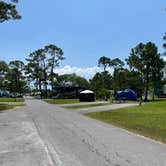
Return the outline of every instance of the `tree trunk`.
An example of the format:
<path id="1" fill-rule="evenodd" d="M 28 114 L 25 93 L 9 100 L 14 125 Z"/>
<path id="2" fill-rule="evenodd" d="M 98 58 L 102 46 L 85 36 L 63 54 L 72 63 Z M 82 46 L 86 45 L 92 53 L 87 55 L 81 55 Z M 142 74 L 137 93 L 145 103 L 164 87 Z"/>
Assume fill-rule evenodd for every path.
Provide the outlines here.
<path id="1" fill-rule="evenodd" d="M 145 88 L 145 96 L 144 100 L 145 102 L 148 101 L 148 85 L 146 85 Z"/>
<path id="2" fill-rule="evenodd" d="M 147 72 L 146 75 L 146 79 L 145 83 L 146 81 L 145 86 L 145 99 L 144 100 L 145 102 L 148 101 L 148 97 L 149 83 L 149 76 Z"/>
<path id="3" fill-rule="evenodd" d="M 44 94 L 45 98 L 47 98 L 48 94 L 47 87 L 47 79 L 46 66 L 44 59 L 43 58 L 44 71 L 44 83 L 45 95 Z"/>
<path id="4" fill-rule="evenodd" d="M 54 80 L 54 75 L 53 77 L 54 71 L 53 73 L 54 66 L 54 62 L 51 69 L 51 98 L 53 96 L 53 92 Z"/>
<path id="5" fill-rule="evenodd" d="M 153 90 L 152 101 L 156 100 L 155 99 L 155 85 L 153 85 Z"/>
<path id="6" fill-rule="evenodd" d="M 155 93 L 153 89 L 152 101 L 156 100 L 155 99 Z"/>
<path id="7" fill-rule="evenodd" d="M 139 106 L 142 106 L 142 95 L 139 101 Z"/>
<path id="8" fill-rule="evenodd" d="M 47 80 L 44 81 L 44 85 L 45 89 L 44 87 L 45 91 L 45 98 L 49 97 L 48 96 L 47 84 Z"/>
<path id="9" fill-rule="evenodd" d="M 53 95 L 53 89 L 54 83 L 53 76 L 53 72 L 51 75 L 51 98 Z"/>
<path id="10" fill-rule="evenodd" d="M 39 85 L 40 97 L 42 100 L 42 89 L 41 80 L 39 78 Z"/>
<path id="11" fill-rule="evenodd" d="M 51 83 L 51 98 L 53 96 L 53 92 L 54 80 L 54 73 L 55 61 L 55 57 L 54 52 L 52 55 L 51 53 L 52 59 L 52 61 L 50 62 L 52 62 L 50 71 Z"/>

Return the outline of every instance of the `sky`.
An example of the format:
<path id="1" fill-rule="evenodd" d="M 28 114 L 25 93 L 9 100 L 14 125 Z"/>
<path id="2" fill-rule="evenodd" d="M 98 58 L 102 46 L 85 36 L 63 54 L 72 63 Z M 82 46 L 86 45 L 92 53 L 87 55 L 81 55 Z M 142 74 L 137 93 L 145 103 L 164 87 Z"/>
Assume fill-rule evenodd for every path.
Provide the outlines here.
<path id="1" fill-rule="evenodd" d="M 61 48 L 64 52 L 64 57 L 66 58 L 60 65 L 59 69 L 55 70 L 60 74 L 76 72 L 75 73 L 88 78 L 92 77 L 97 72 L 101 70 L 97 66 L 98 59 L 102 56 L 106 56 L 112 59 L 117 57 L 123 60 L 129 56 L 131 48 L 135 47 L 138 43 L 152 41 L 158 46 L 159 52 L 163 52 L 162 46 L 163 42 L 162 38 L 166 30 L 165 19 L 166 21 L 166 13 L 165 9 L 166 5 L 163 0 L 101 0 L 53 0 L 41 1 L 38 0 L 32 1 L 21 0 L 17 6 L 18 10 L 22 16 L 22 19 L 18 21 L 9 21 L 0 24 L 0 59 L 8 62 L 12 60 L 23 60 L 32 52 L 49 44 L 54 44 Z"/>

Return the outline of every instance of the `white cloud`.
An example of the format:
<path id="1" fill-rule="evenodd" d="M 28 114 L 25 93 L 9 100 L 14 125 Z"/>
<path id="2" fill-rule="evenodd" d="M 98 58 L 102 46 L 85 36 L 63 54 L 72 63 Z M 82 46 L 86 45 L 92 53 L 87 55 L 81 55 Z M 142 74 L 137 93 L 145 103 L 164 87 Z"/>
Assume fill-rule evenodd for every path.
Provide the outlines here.
<path id="1" fill-rule="evenodd" d="M 166 57 L 163 57 L 164 61 L 166 61 Z"/>
<path id="2" fill-rule="evenodd" d="M 96 66 L 92 67 L 81 68 L 79 67 L 75 67 L 67 65 L 62 68 L 59 68 L 55 69 L 55 73 L 58 73 L 59 75 L 68 74 L 72 74 L 74 73 L 80 76 L 84 77 L 88 79 L 93 77 L 97 72 L 101 72 L 102 70 L 102 69 Z"/>

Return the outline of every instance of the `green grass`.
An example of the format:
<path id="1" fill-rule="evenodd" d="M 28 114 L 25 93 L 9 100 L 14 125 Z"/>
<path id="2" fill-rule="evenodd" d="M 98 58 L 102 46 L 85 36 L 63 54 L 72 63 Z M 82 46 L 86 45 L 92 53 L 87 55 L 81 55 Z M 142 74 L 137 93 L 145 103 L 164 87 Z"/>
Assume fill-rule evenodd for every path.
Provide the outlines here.
<path id="1" fill-rule="evenodd" d="M 166 101 L 159 101 L 157 102 L 150 102 L 145 104 L 141 106 L 138 106 L 125 108 L 109 111 L 99 112 L 95 113 L 91 113 L 85 114 L 88 116 L 95 119 L 100 120 L 104 122 L 109 123 L 122 128 L 138 133 L 143 135 L 166 143 Z"/>
<path id="2" fill-rule="evenodd" d="M 79 103 L 80 102 L 79 99 L 45 99 L 42 101 L 44 101 L 51 104 L 66 104 Z"/>
<path id="3" fill-rule="evenodd" d="M 25 106 L 23 105 L 12 105 L 4 104 L 0 104 L 0 111 L 9 110 L 7 109 L 12 109 L 18 106 Z"/>
<path id="4" fill-rule="evenodd" d="M 5 104 L 0 104 L 0 111 L 1 111 L 14 108 L 14 106 Z"/>
<path id="5" fill-rule="evenodd" d="M 96 104 L 91 104 L 81 105 L 67 106 L 64 108 L 73 109 L 77 109 L 84 108 L 95 107 L 100 106 L 111 105 L 111 103 L 94 103 Z"/>
<path id="6" fill-rule="evenodd" d="M 0 98 L 0 102 L 24 102 L 24 98 Z"/>

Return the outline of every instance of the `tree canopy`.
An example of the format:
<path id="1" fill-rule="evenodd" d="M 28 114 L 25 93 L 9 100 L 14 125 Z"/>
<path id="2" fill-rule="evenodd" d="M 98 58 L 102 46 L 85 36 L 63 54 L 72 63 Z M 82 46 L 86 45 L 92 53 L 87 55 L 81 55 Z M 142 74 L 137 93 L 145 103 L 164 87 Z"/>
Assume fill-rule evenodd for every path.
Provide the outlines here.
<path id="1" fill-rule="evenodd" d="M 159 74 L 158 76 L 154 76 L 154 71 L 162 72 L 163 67 L 165 67 L 161 64 L 164 64 L 163 59 L 160 58 L 160 54 L 158 52 L 157 46 L 153 43 L 151 42 L 149 42 L 145 44 L 141 43 L 131 50 L 130 56 L 126 60 L 131 69 L 136 71 L 139 72 L 141 83 L 142 81 L 142 86 L 143 92 L 145 89 L 145 101 L 149 100 L 148 99 L 148 94 L 151 78 L 153 77 L 154 80 L 154 77 L 159 78 Z"/>
<path id="2" fill-rule="evenodd" d="M 0 0 L 0 23 L 7 21 L 13 19 L 11 20 L 21 19 L 21 17 L 18 12 L 16 8 L 16 5 L 14 4 L 18 3 L 18 0 L 11 0 L 11 3 L 10 3 Z"/>
<path id="3" fill-rule="evenodd" d="M 101 57 L 100 57 L 98 61 L 98 65 L 99 67 L 103 67 L 104 72 L 109 65 L 110 67 L 110 61 L 111 59 L 107 57 L 103 56 Z"/>
<path id="4" fill-rule="evenodd" d="M 50 83 L 52 89 L 53 89 L 54 83 L 54 79 L 56 75 L 55 75 L 54 71 L 55 67 L 59 66 L 60 61 L 64 59 L 62 49 L 52 44 L 51 44 L 37 50 L 29 54 L 28 58 L 26 59 L 28 63 L 27 64 L 25 68 L 26 68 L 26 73 L 29 81 L 31 82 L 35 82 L 36 88 L 38 91 L 38 88 L 41 93 L 41 98 L 43 93 L 42 89 L 42 85 L 44 88 L 44 96 L 47 97 L 48 95 L 48 93 L 47 88 Z"/>
<path id="5" fill-rule="evenodd" d="M 56 85 L 63 86 L 70 86 L 79 87 L 87 89 L 89 88 L 89 82 L 84 78 L 73 73 L 74 74 L 68 74 L 60 75 L 55 78 L 57 78 Z"/>

